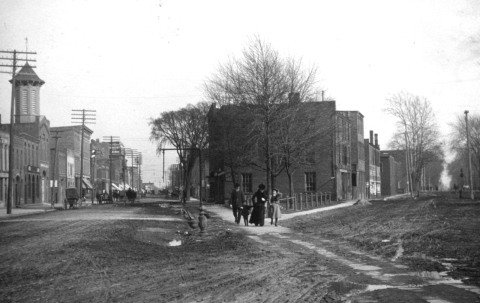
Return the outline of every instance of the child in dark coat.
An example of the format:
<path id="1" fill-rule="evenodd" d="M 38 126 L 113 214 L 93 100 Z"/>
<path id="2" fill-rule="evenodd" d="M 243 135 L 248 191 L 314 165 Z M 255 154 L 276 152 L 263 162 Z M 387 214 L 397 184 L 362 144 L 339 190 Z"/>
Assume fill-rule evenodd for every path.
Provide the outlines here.
<path id="1" fill-rule="evenodd" d="M 243 216 L 245 226 L 248 226 L 248 216 L 251 214 L 252 210 L 253 207 L 248 205 L 244 205 L 242 211 L 242 218 Z"/>

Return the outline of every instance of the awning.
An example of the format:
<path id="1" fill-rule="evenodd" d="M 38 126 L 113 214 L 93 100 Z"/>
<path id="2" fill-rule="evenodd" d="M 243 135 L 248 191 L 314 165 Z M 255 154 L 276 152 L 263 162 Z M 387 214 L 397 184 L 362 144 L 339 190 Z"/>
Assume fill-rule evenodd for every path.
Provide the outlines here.
<path id="1" fill-rule="evenodd" d="M 112 188 L 115 190 L 119 190 L 120 191 L 121 190 L 120 187 L 119 188 L 116 184 L 112 183 Z"/>
<path id="2" fill-rule="evenodd" d="M 119 186 L 120 190 L 123 190 L 124 188 L 124 184 L 122 183 L 120 183 Z M 127 184 L 125 184 L 125 188 L 125 189 L 129 189 L 131 187 Z"/>
<path id="3" fill-rule="evenodd" d="M 83 188 L 86 189 L 93 189 L 93 187 L 88 179 L 84 178 L 83 179 Z"/>

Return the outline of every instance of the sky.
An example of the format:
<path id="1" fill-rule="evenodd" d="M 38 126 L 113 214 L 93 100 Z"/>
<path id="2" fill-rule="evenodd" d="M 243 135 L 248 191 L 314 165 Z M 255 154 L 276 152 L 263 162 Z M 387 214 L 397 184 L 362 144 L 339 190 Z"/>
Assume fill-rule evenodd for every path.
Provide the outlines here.
<path id="1" fill-rule="evenodd" d="M 326 95 L 336 100 L 337 110 L 358 110 L 365 116 L 365 138 L 371 129 L 378 134 L 380 147 L 386 148 L 395 129 L 395 120 L 383 113 L 388 96 L 399 91 L 406 91 L 427 98 L 433 106 L 443 139 L 447 140 L 450 129 L 448 124 L 465 111 L 480 115 L 480 2 L 475 0 L 375 1 L 237 1 L 125 0 L 119 1 L 93 0 L 2 0 L 0 4 L 0 50 L 36 51 L 34 56 L 37 75 L 46 82 L 40 91 L 40 112 L 49 119 L 52 127 L 71 125 L 72 109 L 96 110 L 96 125 L 88 125 L 94 132 L 92 138 L 102 140 L 104 136 L 119 136 L 124 146 L 143 152 L 143 182 L 162 183 L 162 159 L 156 155 L 155 146 L 149 139 L 150 129 L 148 122 L 165 111 L 175 110 L 206 99 L 202 85 L 229 56 L 238 56 L 250 37 L 257 35 L 277 49 L 281 55 L 301 58 L 305 65 L 314 64 L 319 68 L 318 85 L 326 91 Z M 0 112 L 3 123 L 9 123 L 11 87 L 9 74 L 0 74 Z M 174 152 L 166 155 L 166 166 L 177 161 Z"/>

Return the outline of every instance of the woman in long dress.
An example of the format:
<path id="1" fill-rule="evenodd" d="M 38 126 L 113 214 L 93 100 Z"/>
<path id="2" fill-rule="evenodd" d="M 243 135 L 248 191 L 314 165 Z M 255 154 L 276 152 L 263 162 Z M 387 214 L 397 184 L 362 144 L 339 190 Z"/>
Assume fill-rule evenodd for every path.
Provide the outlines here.
<path id="1" fill-rule="evenodd" d="M 273 225 L 273 221 L 275 218 L 275 226 L 278 226 L 278 219 L 281 218 L 281 211 L 280 204 L 279 200 L 281 196 L 279 193 L 278 189 L 273 189 L 271 199 L 270 197 L 269 206 L 269 217 L 271 220 L 271 225 Z"/>
<path id="2" fill-rule="evenodd" d="M 268 197 L 266 192 L 265 191 L 265 185 L 261 184 L 260 184 L 257 191 L 252 197 L 253 206 L 253 210 L 251 215 L 250 218 L 249 223 L 254 224 L 256 225 L 254 226 L 264 226 L 265 214 L 265 206 L 268 200 Z"/>

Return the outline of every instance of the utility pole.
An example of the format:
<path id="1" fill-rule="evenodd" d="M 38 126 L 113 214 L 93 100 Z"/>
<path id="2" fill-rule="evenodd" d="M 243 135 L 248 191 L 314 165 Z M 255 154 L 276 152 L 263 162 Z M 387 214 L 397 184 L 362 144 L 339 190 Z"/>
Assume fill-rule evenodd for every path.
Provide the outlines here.
<path id="1" fill-rule="evenodd" d="M 135 186 L 134 171 L 134 157 L 137 157 L 138 155 L 138 151 L 135 149 L 130 149 L 131 163 L 132 182 L 131 183 L 132 187 Z"/>
<path id="2" fill-rule="evenodd" d="M 0 50 L 0 53 L 5 53 L 13 57 L 0 57 L 0 60 L 8 60 L 12 62 L 12 64 L 0 64 L 0 66 L 5 67 L 11 67 L 12 71 L 10 72 L 0 71 L 0 73 L 7 73 L 12 75 L 12 81 L 11 104 L 10 123 L 9 154 L 9 166 L 8 187 L 7 200 L 6 202 L 7 214 L 11 214 L 12 208 L 13 179 L 14 159 L 14 123 L 15 125 L 14 118 L 15 92 L 16 80 L 16 75 L 17 61 L 33 62 L 37 61 L 36 60 L 25 58 L 26 59 L 17 58 L 17 54 L 26 54 L 24 55 L 32 54 L 36 54 L 36 52 L 30 52 L 26 51 L 24 52 L 13 50 L 14 51 L 6 50 Z M 35 68 L 35 65 L 30 67 Z"/>
<path id="3" fill-rule="evenodd" d="M 120 143 L 120 137 L 118 136 L 104 136 L 103 140 L 108 143 L 110 144 L 109 161 L 109 194 L 112 198 L 112 154 L 114 146 L 117 147 Z"/>
<path id="4" fill-rule="evenodd" d="M 96 179 L 95 181 L 96 175 L 96 160 L 97 156 L 102 155 L 103 155 L 101 149 L 92 149 L 91 154 L 92 154 L 91 158 L 93 158 L 93 164 L 91 172 L 92 176 L 93 183 L 92 184 L 93 188 L 91 200 L 92 200 L 92 205 L 93 205 L 95 197 L 96 191 L 97 193 L 96 184 Z"/>
<path id="5" fill-rule="evenodd" d="M 80 171 L 79 194 L 81 199 L 83 199 L 83 169 L 84 151 L 83 153 L 84 147 L 84 134 L 85 124 L 95 124 L 96 118 L 96 110 L 87 110 L 84 109 L 80 110 L 72 110 L 72 123 L 82 123 L 81 136 L 81 141 L 80 164 Z"/>
<path id="6" fill-rule="evenodd" d="M 469 111 L 467 110 L 463 113 L 465 113 L 466 129 L 467 145 L 468 154 L 469 168 L 469 170 L 470 196 L 472 200 L 474 199 L 473 188 L 472 168 L 471 161 L 470 138 L 469 140 L 469 130 L 468 115 Z"/>
<path id="7" fill-rule="evenodd" d="M 56 183 L 56 165 L 58 154 L 57 150 L 58 146 L 58 139 L 62 137 L 58 136 L 58 132 L 55 132 L 55 136 L 52 136 L 53 139 L 55 139 L 55 145 L 54 160 L 53 167 L 52 172 L 53 170 L 52 185 L 52 191 L 51 204 L 52 208 L 53 208 L 56 201 L 56 191 L 55 187 Z"/>
<path id="8" fill-rule="evenodd" d="M 137 192 L 140 191 L 141 191 L 141 176 L 140 169 L 141 161 L 142 157 L 141 152 L 139 152 L 137 157 L 136 158 L 137 167 L 138 177 L 137 184 L 138 182 Z"/>
<path id="9" fill-rule="evenodd" d="M 409 159 L 409 152 L 408 143 L 407 130 L 405 125 L 405 134 L 406 152 L 406 163 L 407 181 L 407 188 L 410 193 L 411 197 L 413 197 L 413 184 L 411 184 L 410 166 Z"/>

